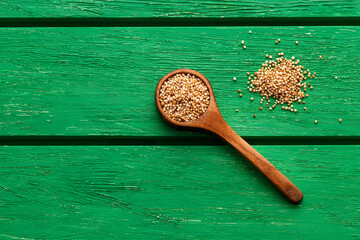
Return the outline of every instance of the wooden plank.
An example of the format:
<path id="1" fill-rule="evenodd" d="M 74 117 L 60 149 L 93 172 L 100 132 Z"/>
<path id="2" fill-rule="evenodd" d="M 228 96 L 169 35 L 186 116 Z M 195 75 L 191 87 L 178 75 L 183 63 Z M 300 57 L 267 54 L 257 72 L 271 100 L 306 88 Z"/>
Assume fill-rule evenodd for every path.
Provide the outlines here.
<path id="1" fill-rule="evenodd" d="M 207 76 L 213 86 L 220 110 L 230 126 L 243 136 L 359 136 L 360 110 L 358 106 L 360 91 L 360 66 L 359 62 L 360 50 L 359 27 L 222 27 L 204 28 L 197 28 L 0 28 L 0 74 L 1 78 L 0 99 L 0 135 L 67 135 L 170 136 L 189 135 L 189 133 L 172 129 L 163 122 L 157 112 L 154 100 L 155 86 L 161 77 L 172 70 L 185 67 L 196 70 Z M 246 72 L 255 72 L 265 60 L 265 54 L 275 55 L 279 52 L 283 52 L 289 57 L 293 55 L 300 59 L 304 67 L 316 72 L 318 78 L 311 81 L 314 87 L 306 101 L 307 111 L 302 110 L 303 106 L 295 104 L 299 109 L 298 113 L 285 112 L 278 108 L 273 111 L 259 110 L 260 97 L 245 91 L 247 79 Z M 237 89 L 243 89 L 243 98 L 238 97 Z M 242 49 L 241 40 L 245 40 L 246 50 Z M 282 39 L 280 45 L 273 42 L 278 38 Z M 255 102 L 250 101 L 251 96 L 255 96 Z M 339 118 L 343 119 L 342 123 L 337 122 Z M 299 45 L 295 45 L 295 40 L 299 41 Z M 314 120 L 318 120 L 318 124 L 314 125 Z M 239 80 L 233 81 L 234 75 Z"/>
<path id="2" fill-rule="evenodd" d="M 359 0 L 351 1 L 332 0 L 334 1 L 314 0 L 309 1 L 303 0 L 287 1 L 283 0 L 273 1 L 258 0 L 246 1 L 221 1 L 217 0 L 201 1 L 194 0 L 190 1 L 160 0 L 151 1 L 137 0 L 126 1 L 118 0 L 109 1 L 93 0 L 76 1 L 68 0 L 50 0 L 46 1 L 42 0 L 33 1 L 25 0 L 3 0 L 0 4 L 0 17 L 133 17 L 236 17 L 310 17 L 319 16 L 323 17 L 344 16 L 360 16 Z"/>
<path id="3" fill-rule="evenodd" d="M 102 239 L 106 238 L 135 239 L 145 238 L 156 239 L 162 238 L 181 239 L 237 239 L 241 238 L 262 239 L 289 239 L 289 236 L 296 239 L 358 239 L 360 235 L 359 209 L 360 187 L 360 146 L 255 146 L 258 150 L 291 179 L 304 193 L 304 198 L 300 205 L 292 205 L 266 180 L 231 148 L 226 146 L 173 146 L 69 147 L 55 147 L 1 147 L 0 166 L 1 216 L 0 233 L 1 239 Z"/>

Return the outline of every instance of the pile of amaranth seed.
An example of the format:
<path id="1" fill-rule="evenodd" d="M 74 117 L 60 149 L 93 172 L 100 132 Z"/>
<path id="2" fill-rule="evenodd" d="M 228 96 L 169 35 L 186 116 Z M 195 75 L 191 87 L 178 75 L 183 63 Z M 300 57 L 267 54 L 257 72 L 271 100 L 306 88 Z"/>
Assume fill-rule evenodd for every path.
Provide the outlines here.
<path id="1" fill-rule="evenodd" d="M 266 55 L 267 60 L 262 64 L 262 68 L 253 74 L 248 73 L 248 78 L 247 87 L 250 92 L 259 93 L 261 94 L 260 104 L 263 104 L 264 100 L 269 110 L 274 109 L 278 104 L 282 104 L 282 110 L 286 110 L 297 113 L 298 109 L 294 107 L 293 103 L 305 104 L 304 98 L 308 96 L 307 91 L 308 87 L 311 91 L 313 87 L 309 82 L 310 79 L 316 77 L 316 73 L 311 73 L 309 69 L 304 70 L 304 67 L 299 64 L 299 60 L 295 60 L 295 57 L 288 58 L 284 58 L 284 53 L 279 53 L 277 60 L 271 60 L 273 56 Z M 271 102 L 271 98 L 276 101 Z M 303 107 L 305 111 L 307 107 Z"/>

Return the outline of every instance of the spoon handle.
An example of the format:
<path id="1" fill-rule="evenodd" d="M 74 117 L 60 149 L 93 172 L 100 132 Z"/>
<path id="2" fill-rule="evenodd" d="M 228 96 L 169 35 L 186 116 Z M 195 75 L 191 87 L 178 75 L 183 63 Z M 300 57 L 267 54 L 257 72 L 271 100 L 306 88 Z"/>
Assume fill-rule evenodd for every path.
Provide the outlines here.
<path id="1" fill-rule="evenodd" d="M 302 200 L 303 196 L 302 192 L 284 175 L 265 158 L 236 133 L 223 119 L 223 123 L 214 125 L 207 129 L 216 134 L 227 142 L 232 146 L 245 158 L 250 162 L 263 174 L 293 203 L 298 203 Z"/>

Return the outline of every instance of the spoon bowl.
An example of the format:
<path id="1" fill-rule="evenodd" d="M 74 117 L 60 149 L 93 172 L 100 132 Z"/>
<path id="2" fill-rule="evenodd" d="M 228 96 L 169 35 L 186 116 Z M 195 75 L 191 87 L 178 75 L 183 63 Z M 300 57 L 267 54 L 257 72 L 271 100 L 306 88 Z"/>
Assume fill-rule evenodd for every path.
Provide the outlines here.
<path id="1" fill-rule="evenodd" d="M 302 192 L 284 175 L 259 153 L 244 140 L 226 123 L 221 114 L 217 105 L 212 87 L 209 81 L 205 76 L 198 72 L 190 69 L 178 69 L 167 74 L 160 80 L 156 88 L 155 95 L 155 99 L 157 107 L 163 119 L 172 126 L 192 130 L 198 130 L 208 132 L 216 135 L 221 138 L 234 148 L 246 159 L 251 163 L 273 183 L 277 189 L 281 192 L 293 203 L 298 203 L 302 200 L 303 196 Z M 210 98 L 210 102 L 206 110 L 199 118 L 186 122 L 182 122 L 171 119 L 164 111 L 161 106 L 159 98 L 161 88 L 164 82 L 170 77 L 180 73 L 189 74 L 196 76 L 205 83 L 209 91 Z"/>

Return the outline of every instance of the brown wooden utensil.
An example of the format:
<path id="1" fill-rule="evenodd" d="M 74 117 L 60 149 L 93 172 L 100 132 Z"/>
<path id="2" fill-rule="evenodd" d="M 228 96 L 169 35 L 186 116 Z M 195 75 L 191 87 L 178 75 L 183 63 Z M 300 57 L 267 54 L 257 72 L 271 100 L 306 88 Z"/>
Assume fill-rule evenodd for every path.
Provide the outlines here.
<path id="1" fill-rule="evenodd" d="M 178 69 L 167 74 L 160 80 L 156 88 L 155 97 L 156 103 L 161 115 L 166 122 L 176 127 L 186 128 L 194 130 L 200 130 L 212 133 L 218 136 L 224 140 L 237 150 L 239 153 L 251 163 L 273 183 L 291 202 L 296 203 L 300 202 L 302 200 L 303 196 L 302 192 L 284 175 L 267 160 L 236 133 L 224 120 L 218 108 L 212 88 L 207 78 L 200 73 L 189 69 Z M 202 80 L 206 85 L 210 94 L 210 102 L 206 111 L 202 116 L 195 120 L 184 122 L 176 121 L 167 116 L 161 107 L 159 99 L 160 89 L 163 83 L 170 77 L 179 73 L 192 74 Z"/>

